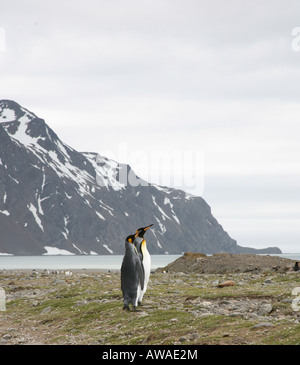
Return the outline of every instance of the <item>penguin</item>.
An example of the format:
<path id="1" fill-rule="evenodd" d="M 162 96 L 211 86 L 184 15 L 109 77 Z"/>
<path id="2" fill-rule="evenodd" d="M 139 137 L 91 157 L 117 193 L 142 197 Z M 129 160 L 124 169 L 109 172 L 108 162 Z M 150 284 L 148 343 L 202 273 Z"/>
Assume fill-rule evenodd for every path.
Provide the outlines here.
<path id="1" fill-rule="evenodd" d="M 134 244 L 141 259 L 144 271 L 144 282 L 143 289 L 140 291 L 138 299 L 138 305 L 141 306 L 143 297 L 147 289 L 148 282 L 149 282 L 151 263 L 151 258 L 149 253 L 147 249 L 146 242 L 144 238 L 144 236 L 145 232 L 154 224 L 152 224 L 146 227 L 138 228 L 135 235 Z"/>
<path id="2" fill-rule="evenodd" d="M 137 311 L 136 307 L 137 307 L 138 300 L 140 293 L 144 288 L 144 271 L 140 256 L 139 255 L 134 244 L 135 235 L 131 235 L 126 238 L 125 243 L 125 255 L 124 255 L 121 267 L 121 288 L 123 295 L 123 310 L 130 310 L 129 304 L 131 304 L 133 308 L 133 311 Z"/>
<path id="3" fill-rule="evenodd" d="M 295 262 L 295 264 L 293 268 L 294 271 L 299 271 L 300 270 L 299 263 L 300 262 Z"/>

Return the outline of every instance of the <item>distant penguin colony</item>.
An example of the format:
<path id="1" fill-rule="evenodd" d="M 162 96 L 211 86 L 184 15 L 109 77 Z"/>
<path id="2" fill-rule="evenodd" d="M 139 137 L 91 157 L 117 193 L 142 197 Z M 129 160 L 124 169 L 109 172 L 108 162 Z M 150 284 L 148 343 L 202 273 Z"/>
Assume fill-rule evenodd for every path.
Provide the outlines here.
<path id="1" fill-rule="evenodd" d="M 123 295 L 123 310 L 130 310 L 130 304 L 132 305 L 133 311 L 137 311 L 137 306 L 141 306 L 143 297 L 146 291 L 149 280 L 150 274 L 151 258 L 146 246 L 146 242 L 144 238 L 145 233 L 152 225 L 151 225 L 137 229 L 136 233 L 127 237 L 125 241 L 125 254 L 123 258 L 121 269 L 121 288 Z"/>

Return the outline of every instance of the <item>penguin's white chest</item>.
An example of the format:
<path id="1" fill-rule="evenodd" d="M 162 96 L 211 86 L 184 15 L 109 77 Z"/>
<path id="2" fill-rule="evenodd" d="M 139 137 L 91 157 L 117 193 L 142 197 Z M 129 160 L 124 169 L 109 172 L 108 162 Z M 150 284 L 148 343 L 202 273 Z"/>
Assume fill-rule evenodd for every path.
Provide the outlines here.
<path id="1" fill-rule="evenodd" d="M 143 252 L 143 263 L 145 275 L 145 283 L 147 287 L 147 285 L 149 280 L 150 274 L 151 262 L 151 258 L 149 253 L 147 249 L 146 248 Z"/>

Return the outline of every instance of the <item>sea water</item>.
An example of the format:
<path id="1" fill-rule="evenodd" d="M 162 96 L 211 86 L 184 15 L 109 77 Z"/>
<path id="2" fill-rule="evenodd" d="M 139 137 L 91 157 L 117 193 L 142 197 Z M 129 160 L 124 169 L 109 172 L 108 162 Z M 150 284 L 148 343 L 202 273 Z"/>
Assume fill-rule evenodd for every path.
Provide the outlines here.
<path id="1" fill-rule="evenodd" d="M 56 255 L 34 256 L 8 256 L 0 256 L 0 270 L 13 270 L 18 269 L 35 270 L 56 270 L 87 269 L 94 270 L 92 269 L 107 270 L 120 270 L 123 255 Z M 151 255 L 151 269 L 156 269 L 159 267 L 164 267 L 175 260 L 182 255 Z M 300 261 L 300 253 L 285 253 L 281 254 L 275 254 L 269 256 L 277 256 L 291 259 L 295 261 Z"/>
<path id="2" fill-rule="evenodd" d="M 0 256 L 0 270 L 30 269 L 31 270 L 60 270 L 83 269 L 87 269 L 91 270 L 95 269 L 104 270 L 120 270 L 122 262 L 123 255 L 56 255 L 34 256 L 8 256 Z M 151 255 L 151 269 L 156 269 L 159 267 L 163 267 L 180 257 L 182 255 Z"/>

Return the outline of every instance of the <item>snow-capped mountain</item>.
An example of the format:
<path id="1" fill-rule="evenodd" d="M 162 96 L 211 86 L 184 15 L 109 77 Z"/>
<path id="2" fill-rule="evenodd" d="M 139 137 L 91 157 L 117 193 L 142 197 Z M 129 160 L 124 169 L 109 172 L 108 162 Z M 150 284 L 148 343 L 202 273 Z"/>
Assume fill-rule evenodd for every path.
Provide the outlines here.
<path id="1" fill-rule="evenodd" d="M 0 100 L 0 254 L 33 255 L 50 253 L 97 254 L 122 254 L 124 250 L 124 240 L 127 235 L 135 232 L 136 228 L 155 223 L 147 235 L 148 248 L 151 254 L 170 253 L 180 253 L 184 251 L 198 251 L 206 253 L 225 252 L 239 252 L 244 249 L 231 239 L 212 215 L 210 207 L 202 198 L 192 196 L 183 191 L 141 182 L 138 186 L 134 187 L 123 183 L 119 176 L 129 174 L 139 180 L 128 165 L 120 164 L 96 153 L 85 152 L 81 153 L 62 142 L 44 120 L 12 101 Z"/>

